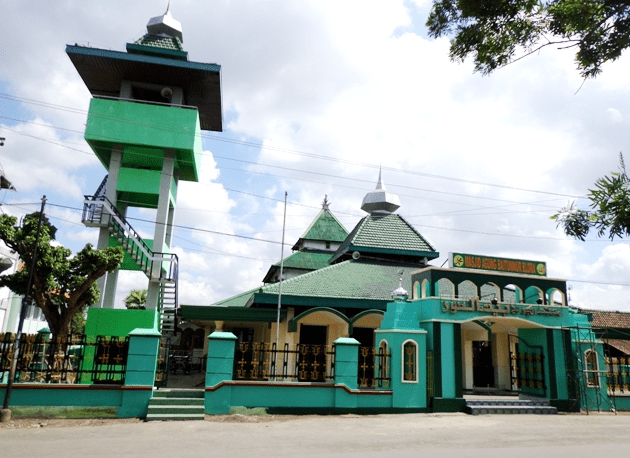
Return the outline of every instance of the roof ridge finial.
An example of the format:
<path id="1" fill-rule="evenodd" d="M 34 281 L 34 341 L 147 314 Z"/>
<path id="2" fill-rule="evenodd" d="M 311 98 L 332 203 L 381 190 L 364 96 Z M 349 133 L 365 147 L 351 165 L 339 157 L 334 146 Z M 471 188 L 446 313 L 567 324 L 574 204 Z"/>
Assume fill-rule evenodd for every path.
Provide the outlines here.
<path id="1" fill-rule="evenodd" d="M 327 196 L 326 194 L 322 203 L 322 210 L 328 211 L 330 203 L 327 198 Z"/>
<path id="2" fill-rule="evenodd" d="M 171 0 L 168 1 L 167 9 L 165 13 L 165 15 L 171 15 L 170 9 L 171 1 Z"/>

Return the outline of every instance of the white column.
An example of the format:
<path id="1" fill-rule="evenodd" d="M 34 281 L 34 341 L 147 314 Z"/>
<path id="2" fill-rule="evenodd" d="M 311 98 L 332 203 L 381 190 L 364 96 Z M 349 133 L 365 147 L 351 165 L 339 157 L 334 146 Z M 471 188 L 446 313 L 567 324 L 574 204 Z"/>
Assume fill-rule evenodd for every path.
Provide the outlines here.
<path id="1" fill-rule="evenodd" d="M 105 197 L 115 206 L 117 202 L 117 183 L 122 163 L 123 154 L 123 150 L 119 148 L 113 148 L 111 153 Z M 100 304 L 102 308 L 114 308 L 115 293 L 116 289 L 118 274 L 118 269 L 97 279 L 97 285 L 101 294 L 101 299 Z M 97 245 L 97 249 L 106 249 L 109 245 L 110 232 L 108 227 L 101 227 L 99 233 L 99 237 Z"/>
<path id="2" fill-rule="evenodd" d="M 163 252 L 165 244 L 169 216 L 170 200 L 170 192 L 175 161 L 174 151 L 170 150 L 166 150 L 164 156 L 159 195 L 153 242 L 153 252 Z M 154 263 L 149 281 L 146 309 L 157 309 L 159 301 L 160 287 L 159 277 L 162 266 L 161 263 Z"/>

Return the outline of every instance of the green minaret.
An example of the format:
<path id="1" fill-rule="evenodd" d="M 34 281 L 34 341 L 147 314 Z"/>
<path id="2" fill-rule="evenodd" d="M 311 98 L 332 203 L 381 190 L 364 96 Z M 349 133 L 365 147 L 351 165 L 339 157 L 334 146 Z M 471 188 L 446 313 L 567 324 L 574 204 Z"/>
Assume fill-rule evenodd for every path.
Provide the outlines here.
<path id="1" fill-rule="evenodd" d="M 121 270 L 143 270 L 149 279 L 147 308 L 161 312 L 164 330 L 173 329 L 177 307 L 177 283 L 178 261 L 176 255 L 170 253 L 172 229 L 179 180 L 198 181 L 198 167 L 202 149 L 201 130 L 222 131 L 220 65 L 188 61 L 188 53 L 184 51 L 181 24 L 171 16 L 170 3 L 165 14 L 151 19 L 147 25 L 147 33 L 134 43 L 127 43 L 125 52 L 107 50 L 68 44 L 66 51 L 92 95 L 84 137 L 109 174 L 93 196 L 85 196 L 83 221 L 87 226 L 100 227 L 98 247 L 122 246 L 127 254 Z M 126 220 L 127 209 L 132 207 L 157 209 L 153 239 L 144 241 Z M 99 284 L 103 297 L 102 308 L 114 308 L 117 276 L 117 271 L 100 280 Z"/>

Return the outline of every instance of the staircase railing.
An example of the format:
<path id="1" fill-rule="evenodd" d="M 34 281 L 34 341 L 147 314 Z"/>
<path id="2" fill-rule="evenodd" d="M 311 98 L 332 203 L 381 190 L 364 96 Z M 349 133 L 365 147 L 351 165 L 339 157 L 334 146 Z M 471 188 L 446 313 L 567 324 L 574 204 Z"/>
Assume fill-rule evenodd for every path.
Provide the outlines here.
<path id="1" fill-rule="evenodd" d="M 103 194 L 99 195 L 97 190 L 97 195 L 85 197 L 82 219 L 83 223 L 89 225 L 106 225 L 121 244 L 123 248 L 141 268 L 150 279 L 160 281 L 162 285 L 159 308 L 164 323 L 165 310 L 169 310 L 168 315 L 172 315 L 174 323 L 173 330 L 175 330 L 177 321 L 178 297 L 177 283 L 178 277 L 178 258 L 176 254 L 170 253 L 153 252 L 151 248 L 126 220 L 124 216 Z M 166 283 L 169 291 L 168 298 L 165 294 Z M 99 188 L 101 192 L 106 178 Z"/>
<path id="2" fill-rule="evenodd" d="M 89 221 L 90 223 L 94 224 L 94 223 L 98 224 L 107 223 L 107 221 L 103 221 L 102 206 L 96 203 L 87 203 L 88 200 L 96 201 L 100 199 L 101 196 L 105 196 L 106 190 L 107 189 L 108 175 L 105 176 L 94 195 L 95 196 L 85 196 L 86 202 L 84 205 L 82 219 L 84 223 Z"/>

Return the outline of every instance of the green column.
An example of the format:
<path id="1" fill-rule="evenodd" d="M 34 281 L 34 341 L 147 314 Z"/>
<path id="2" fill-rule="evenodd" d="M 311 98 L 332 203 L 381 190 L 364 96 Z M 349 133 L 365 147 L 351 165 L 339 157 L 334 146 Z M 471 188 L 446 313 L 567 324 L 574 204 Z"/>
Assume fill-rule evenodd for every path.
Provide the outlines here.
<path id="1" fill-rule="evenodd" d="M 432 322 L 433 356 L 434 390 L 433 411 L 457 412 L 465 410 L 465 403 L 462 392 L 462 365 L 461 342 L 461 325 L 457 323 Z"/>
<path id="2" fill-rule="evenodd" d="M 235 346 L 237 338 L 233 333 L 229 332 L 215 331 L 208 338 L 208 350 L 206 375 L 205 410 L 206 414 L 224 414 L 229 413 L 231 406 L 231 386 L 217 386 L 224 381 L 231 381 L 233 377 L 234 358 Z"/>
<path id="3" fill-rule="evenodd" d="M 118 417 L 145 417 L 147 412 L 148 404 L 153 392 L 159 345 L 161 334 L 152 329 L 138 328 L 129 333 L 129 347 L 126 373 L 121 406 L 118 410 Z"/>
<path id="4" fill-rule="evenodd" d="M 344 385 L 352 390 L 357 389 L 358 355 L 358 348 L 360 344 L 356 339 L 352 338 L 341 337 L 334 341 L 335 347 L 335 376 L 334 380 L 336 385 Z M 336 389 L 335 394 L 335 407 L 357 408 L 357 396 L 349 393 L 344 389 Z"/>
<path id="5" fill-rule="evenodd" d="M 390 375 L 391 379 L 390 388 L 393 392 L 392 407 L 397 408 L 406 408 L 415 409 L 427 407 L 427 390 L 426 357 L 427 350 L 426 339 L 427 332 L 423 330 L 384 330 L 376 329 L 376 343 L 385 341 L 391 352 L 390 365 Z M 413 354 L 405 356 L 405 344 L 412 344 Z"/>

